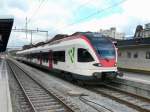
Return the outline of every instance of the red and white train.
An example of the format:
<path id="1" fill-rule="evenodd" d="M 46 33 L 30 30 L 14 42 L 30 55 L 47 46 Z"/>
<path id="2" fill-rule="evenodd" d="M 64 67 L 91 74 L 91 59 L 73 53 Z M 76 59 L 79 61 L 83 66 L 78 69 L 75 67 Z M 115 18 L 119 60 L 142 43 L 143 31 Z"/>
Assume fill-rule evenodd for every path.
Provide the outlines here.
<path id="1" fill-rule="evenodd" d="M 116 77 L 118 72 L 117 71 L 117 49 L 112 41 L 107 38 L 99 33 L 87 32 L 78 32 L 73 35 L 60 39 L 51 42 L 41 46 L 35 47 L 17 52 L 17 59 L 41 66 L 50 70 L 57 70 L 71 74 L 74 78 L 83 79 L 89 79 L 107 77 L 107 76 Z"/>

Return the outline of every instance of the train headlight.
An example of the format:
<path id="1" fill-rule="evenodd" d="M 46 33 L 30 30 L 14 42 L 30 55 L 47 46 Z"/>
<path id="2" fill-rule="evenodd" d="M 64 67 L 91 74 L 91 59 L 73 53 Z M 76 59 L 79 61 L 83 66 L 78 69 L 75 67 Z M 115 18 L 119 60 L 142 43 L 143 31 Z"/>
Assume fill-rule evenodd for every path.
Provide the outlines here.
<path id="1" fill-rule="evenodd" d="M 92 65 L 99 67 L 103 66 L 99 63 L 95 63 Z"/>

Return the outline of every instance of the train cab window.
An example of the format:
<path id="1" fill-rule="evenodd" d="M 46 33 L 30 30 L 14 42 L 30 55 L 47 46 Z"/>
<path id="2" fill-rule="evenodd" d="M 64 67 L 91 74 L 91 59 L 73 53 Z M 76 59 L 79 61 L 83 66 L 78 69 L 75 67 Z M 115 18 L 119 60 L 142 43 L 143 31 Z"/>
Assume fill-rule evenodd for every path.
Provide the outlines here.
<path id="1" fill-rule="evenodd" d="M 146 59 L 150 59 L 150 52 L 146 52 Z"/>
<path id="2" fill-rule="evenodd" d="M 90 62 L 94 61 L 93 57 L 91 55 L 86 49 L 80 48 L 78 50 L 78 62 Z"/>

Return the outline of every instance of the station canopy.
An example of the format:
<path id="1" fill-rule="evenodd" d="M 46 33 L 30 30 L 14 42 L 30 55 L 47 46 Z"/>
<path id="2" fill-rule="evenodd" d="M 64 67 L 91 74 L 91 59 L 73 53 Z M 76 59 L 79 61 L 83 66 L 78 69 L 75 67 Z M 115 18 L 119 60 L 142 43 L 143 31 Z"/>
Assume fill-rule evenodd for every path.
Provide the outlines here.
<path id="1" fill-rule="evenodd" d="M 0 16 L 0 52 L 4 52 L 6 49 L 9 38 L 13 24 L 14 19 L 12 18 L 10 18 L 6 17 L 8 18 L 3 17 L 2 19 Z"/>

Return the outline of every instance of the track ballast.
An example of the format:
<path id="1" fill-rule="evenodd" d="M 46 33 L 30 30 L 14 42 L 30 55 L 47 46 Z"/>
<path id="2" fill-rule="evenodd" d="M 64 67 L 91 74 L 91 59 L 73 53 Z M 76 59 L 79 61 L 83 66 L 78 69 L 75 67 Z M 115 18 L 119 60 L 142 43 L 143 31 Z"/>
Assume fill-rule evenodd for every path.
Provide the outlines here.
<path id="1" fill-rule="evenodd" d="M 7 61 L 10 68 L 18 83 L 22 90 L 21 92 L 20 90 L 20 94 L 22 94 L 22 98 L 25 99 L 21 101 L 25 101 L 22 105 L 26 111 L 24 112 L 45 112 L 49 111 L 56 112 L 73 112 L 80 111 L 76 107 L 68 102 L 66 102 L 64 98 L 58 95 L 54 92 L 49 89 L 47 89 L 44 87 L 38 82 L 29 75 L 31 74 L 29 74 L 20 67 L 10 60 Z"/>
<path id="2" fill-rule="evenodd" d="M 127 92 L 124 90 L 120 90 L 119 88 L 115 87 L 112 86 L 104 83 L 105 84 L 100 85 L 102 86 L 92 87 L 86 87 L 87 89 L 97 93 L 100 94 L 101 94 L 112 99 L 117 101 L 118 102 L 122 103 L 129 106 L 130 107 L 137 110 L 141 112 L 150 112 L 150 103 L 149 99 L 141 97 L 131 93 Z"/>

